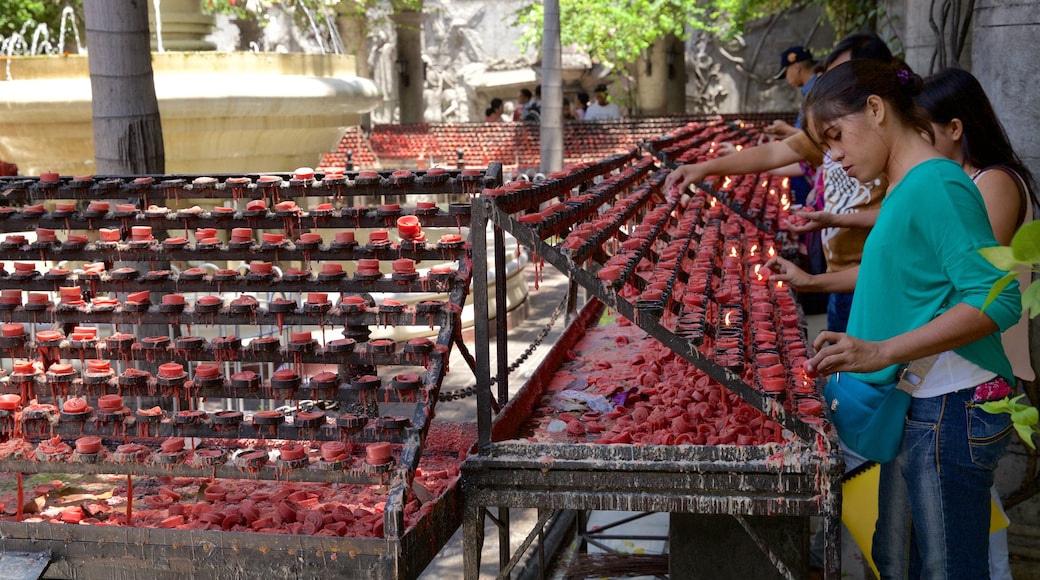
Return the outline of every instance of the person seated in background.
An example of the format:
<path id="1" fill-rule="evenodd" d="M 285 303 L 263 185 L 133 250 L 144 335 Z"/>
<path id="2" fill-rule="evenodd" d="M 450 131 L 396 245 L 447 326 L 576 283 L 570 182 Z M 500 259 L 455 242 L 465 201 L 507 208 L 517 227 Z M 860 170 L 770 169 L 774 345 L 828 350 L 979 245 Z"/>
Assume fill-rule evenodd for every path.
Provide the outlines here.
<path id="1" fill-rule="evenodd" d="M 503 121 L 503 117 L 504 103 L 502 99 L 496 97 L 491 100 L 490 107 L 486 111 L 486 115 L 485 122 L 499 122 Z"/>
<path id="2" fill-rule="evenodd" d="M 585 91 L 579 91 L 576 96 L 577 100 L 577 105 L 575 108 L 575 115 L 578 120 L 584 120 L 586 112 L 590 102 L 590 97 Z"/>
<path id="3" fill-rule="evenodd" d="M 596 102 L 589 105 L 585 114 L 584 120 L 588 121 L 611 120 L 616 120 L 621 119 L 621 111 L 617 104 L 612 102 L 608 102 L 608 98 L 607 85 L 601 84 L 595 88 Z"/>
<path id="4" fill-rule="evenodd" d="M 572 109 L 570 100 L 566 98 L 563 99 L 562 118 L 565 121 L 578 120 L 578 117 Z"/>
<path id="5" fill-rule="evenodd" d="M 514 109 L 513 114 L 513 121 L 518 122 L 523 120 L 527 105 L 531 100 L 533 96 L 532 92 L 526 88 L 521 88 L 517 98 L 517 105 Z"/>

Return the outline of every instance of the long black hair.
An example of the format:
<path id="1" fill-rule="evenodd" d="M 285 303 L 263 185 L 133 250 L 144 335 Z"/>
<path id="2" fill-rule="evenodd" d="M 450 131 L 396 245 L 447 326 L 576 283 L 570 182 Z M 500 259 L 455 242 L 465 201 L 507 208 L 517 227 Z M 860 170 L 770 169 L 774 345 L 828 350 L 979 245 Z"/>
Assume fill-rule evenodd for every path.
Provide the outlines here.
<path id="1" fill-rule="evenodd" d="M 925 79 L 923 91 L 916 99 L 917 104 L 931 117 L 932 122 L 942 125 L 948 124 L 954 119 L 959 119 L 963 127 L 963 137 L 961 141 L 961 150 L 965 162 L 978 169 L 983 169 L 996 165 L 1005 165 L 1024 179 L 1035 204 L 1034 181 L 1032 174 L 1015 152 L 982 86 L 970 72 L 954 68 L 946 68 Z"/>
<path id="2" fill-rule="evenodd" d="M 876 95 L 882 98 L 902 120 L 930 136 L 935 136 L 928 117 L 915 105 L 914 98 L 922 90 L 923 80 L 902 61 L 897 59 L 887 62 L 871 58 L 859 58 L 840 64 L 818 78 L 807 95 L 804 107 L 807 118 L 812 118 L 816 127 L 844 116 L 863 111 L 869 96 Z M 811 135 L 817 142 L 821 142 L 819 135 Z"/>
<path id="3" fill-rule="evenodd" d="M 857 32 L 849 35 L 840 41 L 832 50 L 821 66 L 823 70 L 827 70 L 843 53 L 848 52 L 850 60 L 866 58 L 889 62 L 893 60 L 893 56 L 887 44 L 876 34 L 867 32 Z"/>

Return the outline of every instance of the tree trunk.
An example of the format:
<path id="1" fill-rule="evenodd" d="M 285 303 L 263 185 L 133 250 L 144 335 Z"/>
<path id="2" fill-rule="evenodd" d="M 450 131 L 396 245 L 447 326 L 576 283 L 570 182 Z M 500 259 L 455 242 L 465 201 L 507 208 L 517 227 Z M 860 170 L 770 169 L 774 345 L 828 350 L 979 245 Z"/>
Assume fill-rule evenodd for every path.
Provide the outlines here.
<path id="1" fill-rule="evenodd" d="M 542 172 L 547 174 L 562 169 L 564 154 L 563 148 L 562 95 L 562 61 L 560 31 L 560 17 L 559 0 L 546 0 L 544 7 L 544 18 L 542 60 L 542 80 L 541 123 L 540 131 L 541 141 L 540 159 Z"/>
<path id="2" fill-rule="evenodd" d="M 422 49 L 423 15 L 421 11 L 398 8 L 392 17 L 397 35 L 397 57 L 395 64 L 398 68 L 398 80 L 400 120 L 401 124 L 420 123 L 424 121 L 424 103 L 423 99 L 424 79 L 424 65 L 422 59 Z"/>
<path id="3" fill-rule="evenodd" d="M 98 173 L 116 175 L 161 174 L 165 172 L 164 148 L 160 118 L 154 84 L 150 50 L 147 0 L 91 0 L 84 3 L 84 14 L 89 47 L 89 65 L 92 93 L 93 132 L 95 145 L 95 160 Z"/>

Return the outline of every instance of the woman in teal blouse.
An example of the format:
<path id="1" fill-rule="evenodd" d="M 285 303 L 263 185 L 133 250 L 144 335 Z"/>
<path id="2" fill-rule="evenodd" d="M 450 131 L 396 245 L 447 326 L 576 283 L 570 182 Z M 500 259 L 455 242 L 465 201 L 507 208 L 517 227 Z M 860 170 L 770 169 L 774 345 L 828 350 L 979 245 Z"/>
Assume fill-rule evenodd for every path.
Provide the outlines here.
<path id="1" fill-rule="evenodd" d="M 878 385 L 894 382 L 898 365 L 934 354 L 940 355 L 921 388 L 915 392 L 905 425 L 901 450 L 895 459 L 882 465 L 879 493 L 879 517 L 873 544 L 873 558 L 883 578 L 988 578 L 989 493 L 993 471 L 1013 432 L 1008 414 L 990 415 L 977 406 L 980 395 L 1004 390 L 993 387 L 1014 379 L 998 333 L 1017 322 L 1021 308 L 1017 284 L 1009 285 L 984 312 L 979 312 L 993 284 L 1003 275 L 976 251 L 996 244 L 983 200 L 974 184 L 957 164 L 944 158 L 922 135 L 932 133 L 932 126 L 915 108 L 913 98 L 921 89 L 921 79 L 900 62 L 857 60 L 838 66 L 819 78 L 805 103 L 810 133 L 853 178 L 866 182 L 884 175 L 893 186 L 883 202 L 877 223 L 867 238 L 860 268 L 812 277 L 813 290 L 855 292 L 847 333 L 822 332 L 813 343 L 818 352 L 808 364 L 822 376 L 845 371 L 864 381 Z M 797 285 L 801 276 L 779 260 L 770 265 Z"/>

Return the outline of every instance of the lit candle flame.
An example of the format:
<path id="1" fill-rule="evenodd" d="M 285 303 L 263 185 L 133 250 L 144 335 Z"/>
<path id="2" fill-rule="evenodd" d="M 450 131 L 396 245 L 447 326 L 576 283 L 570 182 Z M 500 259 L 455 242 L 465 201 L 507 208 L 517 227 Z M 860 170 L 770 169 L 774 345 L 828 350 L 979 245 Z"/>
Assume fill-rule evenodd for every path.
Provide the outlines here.
<path id="1" fill-rule="evenodd" d="M 770 188 L 768 193 L 772 196 L 775 196 L 776 194 L 777 193 L 775 188 Z"/>
<path id="2" fill-rule="evenodd" d="M 781 195 L 780 202 L 782 210 L 789 211 L 791 204 L 789 199 L 786 193 Z"/>
<path id="3" fill-rule="evenodd" d="M 778 280 L 776 284 L 776 288 L 779 290 L 783 288 L 783 282 Z"/>
<path id="4" fill-rule="evenodd" d="M 730 255 L 732 257 L 737 257 L 738 255 L 737 250 L 735 246 L 731 247 Z"/>
<path id="5" fill-rule="evenodd" d="M 764 179 L 761 184 L 761 187 L 765 188 L 768 184 L 768 179 Z"/>
<path id="6" fill-rule="evenodd" d="M 767 251 L 767 254 L 769 258 L 775 257 L 776 253 L 772 246 L 770 246 Z"/>
<path id="7" fill-rule="evenodd" d="M 741 145 L 736 145 L 735 148 L 736 151 L 738 152 L 742 150 L 743 148 L 743 146 Z"/>
<path id="8" fill-rule="evenodd" d="M 785 176 L 782 180 L 781 185 L 782 188 L 787 189 L 789 185 L 789 178 Z"/>
<path id="9" fill-rule="evenodd" d="M 732 181 L 731 177 L 727 176 L 724 180 L 723 184 L 723 188 L 729 188 L 732 182 Z"/>
<path id="10" fill-rule="evenodd" d="M 743 129 L 745 126 L 745 124 L 742 120 L 739 124 L 739 128 Z"/>
<path id="11" fill-rule="evenodd" d="M 757 278 L 758 282 L 763 280 L 763 278 L 760 272 L 761 266 L 761 264 L 756 264 L 754 267 L 754 273 Z"/>
<path id="12" fill-rule="evenodd" d="M 754 257 L 758 249 L 758 245 L 753 243 L 749 250 L 749 256 Z"/>
<path id="13" fill-rule="evenodd" d="M 724 322 L 725 326 L 729 326 L 731 324 L 730 319 L 732 311 L 733 310 L 727 310 L 724 316 Z"/>
<path id="14" fill-rule="evenodd" d="M 716 205 L 716 198 L 712 197 L 709 202 L 709 204 L 710 208 L 714 208 Z"/>

